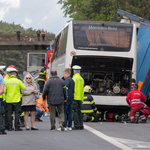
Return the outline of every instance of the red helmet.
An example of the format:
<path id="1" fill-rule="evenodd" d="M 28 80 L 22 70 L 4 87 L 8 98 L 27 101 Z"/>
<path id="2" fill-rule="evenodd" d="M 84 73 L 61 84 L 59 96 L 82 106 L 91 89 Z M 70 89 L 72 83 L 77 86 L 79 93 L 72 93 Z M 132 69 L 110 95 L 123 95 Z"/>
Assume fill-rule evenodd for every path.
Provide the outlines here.
<path id="1" fill-rule="evenodd" d="M 14 65 L 10 65 L 6 70 L 8 72 L 14 71 L 18 71 Z"/>

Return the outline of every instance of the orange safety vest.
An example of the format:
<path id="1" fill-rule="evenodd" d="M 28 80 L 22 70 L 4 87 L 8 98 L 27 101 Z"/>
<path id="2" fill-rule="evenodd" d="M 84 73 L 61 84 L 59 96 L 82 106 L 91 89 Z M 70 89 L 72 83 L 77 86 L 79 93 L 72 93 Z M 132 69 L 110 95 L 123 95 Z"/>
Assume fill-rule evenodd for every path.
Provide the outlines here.
<path id="1" fill-rule="evenodd" d="M 36 107 L 41 108 L 42 108 L 42 110 L 43 112 L 48 111 L 50 110 L 48 109 L 46 104 L 46 100 L 43 100 L 42 95 L 39 95 L 41 96 L 37 99 L 36 100 Z"/>

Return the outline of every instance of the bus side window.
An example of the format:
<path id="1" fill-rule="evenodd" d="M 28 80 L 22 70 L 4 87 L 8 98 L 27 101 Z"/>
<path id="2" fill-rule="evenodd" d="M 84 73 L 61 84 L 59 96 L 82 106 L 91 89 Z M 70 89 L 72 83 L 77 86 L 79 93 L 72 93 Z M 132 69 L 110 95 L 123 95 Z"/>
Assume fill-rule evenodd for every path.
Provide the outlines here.
<path id="1" fill-rule="evenodd" d="M 60 39 L 61 35 L 60 35 L 56 38 L 55 43 L 56 41 L 55 45 L 55 49 L 53 58 L 53 62 L 58 56 L 60 44 Z"/>

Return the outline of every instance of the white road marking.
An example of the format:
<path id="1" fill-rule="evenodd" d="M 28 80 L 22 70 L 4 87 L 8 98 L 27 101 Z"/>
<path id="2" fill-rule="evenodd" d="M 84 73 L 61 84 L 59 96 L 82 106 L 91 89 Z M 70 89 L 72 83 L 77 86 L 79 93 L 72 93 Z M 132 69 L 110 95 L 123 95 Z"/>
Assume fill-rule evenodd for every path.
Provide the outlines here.
<path id="1" fill-rule="evenodd" d="M 115 139 L 120 142 L 130 147 L 135 149 L 135 148 L 139 149 L 143 148 L 144 149 L 150 149 L 150 143 L 148 142 L 146 142 L 134 140 L 125 139 L 121 138 L 117 138 L 113 137 L 113 139 Z"/>
<path id="2" fill-rule="evenodd" d="M 123 150 L 133 150 L 133 149 L 119 142 L 111 137 L 108 136 L 102 133 L 101 132 L 94 129 L 84 124 L 84 128 L 89 131 L 101 138 L 110 143 L 119 148 Z"/>

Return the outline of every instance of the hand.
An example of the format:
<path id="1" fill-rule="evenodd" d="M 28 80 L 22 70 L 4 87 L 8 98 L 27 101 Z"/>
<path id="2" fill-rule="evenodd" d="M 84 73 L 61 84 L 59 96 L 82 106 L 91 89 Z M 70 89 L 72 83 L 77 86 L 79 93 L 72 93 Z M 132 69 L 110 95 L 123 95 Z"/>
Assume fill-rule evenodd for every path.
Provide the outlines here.
<path id="1" fill-rule="evenodd" d="M 64 100 L 64 102 L 67 102 L 67 100 Z"/>
<path id="2" fill-rule="evenodd" d="M 34 89 L 30 89 L 32 90 L 30 91 L 34 93 Z"/>
<path id="3" fill-rule="evenodd" d="M 49 114 L 49 111 L 47 111 L 47 114 Z"/>

